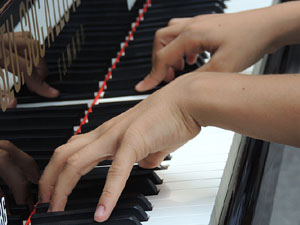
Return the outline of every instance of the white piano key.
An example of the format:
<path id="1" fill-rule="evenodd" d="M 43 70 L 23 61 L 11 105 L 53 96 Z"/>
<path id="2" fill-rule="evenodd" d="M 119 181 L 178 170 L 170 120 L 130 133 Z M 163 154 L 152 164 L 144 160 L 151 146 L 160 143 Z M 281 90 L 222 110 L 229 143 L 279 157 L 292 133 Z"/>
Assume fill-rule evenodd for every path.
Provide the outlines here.
<path id="1" fill-rule="evenodd" d="M 157 174 L 162 178 L 164 183 L 179 181 L 183 181 L 200 180 L 217 179 L 221 179 L 223 172 L 223 170 L 218 170 L 220 171 L 213 171 L 195 172 L 190 172 L 174 174 L 160 173 L 160 171 L 157 171 Z"/>
<path id="2" fill-rule="evenodd" d="M 221 162 L 226 162 L 227 158 L 228 158 L 228 154 L 219 155 L 215 155 L 203 157 L 199 157 L 199 155 L 189 155 L 188 153 L 184 154 L 189 156 L 184 156 L 181 158 L 172 158 L 171 163 L 171 165 L 175 166 L 180 165 L 186 165 L 200 163 L 204 163 Z M 163 165 L 170 165 L 170 163 L 168 162 L 164 162 Z M 189 161 L 187 160 L 190 159 Z"/>
<path id="3" fill-rule="evenodd" d="M 215 198 L 216 194 L 217 194 L 218 188 L 213 187 L 213 188 L 192 189 L 188 190 L 188 189 L 168 191 L 164 191 L 155 196 L 149 196 L 147 197 L 152 203 L 154 205 L 159 201 L 164 201 L 170 203 L 169 206 L 173 204 L 176 204 L 176 202 L 179 202 L 183 204 L 188 202 L 189 204 L 194 203 L 195 205 L 200 204 L 204 201 L 205 202 L 207 202 L 207 199 L 214 198 Z"/>
<path id="4" fill-rule="evenodd" d="M 212 209 L 213 205 L 214 204 L 206 204 L 202 205 L 197 205 L 180 207 L 160 208 L 156 208 L 152 211 L 146 213 L 150 216 L 149 220 L 149 224 L 148 222 L 142 223 L 146 225 L 151 224 L 157 221 L 166 220 L 169 222 L 166 224 L 171 224 L 171 223 L 173 219 L 171 218 L 175 218 L 178 219 L 178 217 L 185 218 L 192 217 L 196 216 L 197 218 L 201 217 L 206 221 L 202 221 L 207 223 L 207 219 L 209 219 L 209 214 Z M 202 212 L 201 214 L 198 212 Z M 188 223 L 183 223 L 186 224 Z"/>
<path id="5" fill-rule="evenodd" d="M 167 174 L 182 173 L 199 172 L 204 171 L 208 171 L 223 170 L 225 167 L 226 162 L 213 162 L 209 163 L 200 163 L 189 165 L 176 165 L 178 166 L 169 165 L 167 169 L 165 170 L 158 171 L 159 174 Z M 165 162 L 165 164 L 168 164 L 168 162 Z"/>
<path id="6" fill-rule="evenodd" d="M 158 185 L 159 190 L 160 188 L 160 193 L 168 192 L 176 190 L 185 190 L 194 189 L 213 188 L 218 188 L 220 184 L 221 180 L 222 179 L 206 179 L 204 180 L 194 180 L 182 181 L 180 180 L 176 182 L 167 182 L 162 184 L 164 185 Z"/>
<path id="7" fill-rule="evenodd" d="M 174 224 L 183 225 L 206 225 L 209 223 L 210 215 L 209 213 L 205 214 L 193 215 L 187 216 L 183 216 L 177 215 L 176 217 L 172 216 L 166 217 L 156 217 L 150 218 L 148 222 L 144 222 L 141 224 L 146 225 L 176 225 Z"/>
<path id="8" fill-rule="evenodd" d="M 261 8 L 269 6 L 271 6 L 273 2 L 273 0 L 250 0 L 252 1 L 244 0 L 233 0 L 226 2 L 227 6 L 227 9 L 225 9 L 225 12 L 228 13 L 240 12 L 241 11 L 254 9 Z"/>
<path id="9" fill-rule="evenodd" d="M 178 217 L 179 214 L 181 216 L 198 215 L 200 211 L 202 215 L 203 214 L 207 214 L 211 211 L 213 207 L 213 203 L 209 203 L 211 204 L 195 205 L 181 207 L 177 207 L 169 206 L 171 207 L 162 208 L 157 205 L 156 206 L 152 211 L 147 212 L 147 213 L 150 217 L 152 219 L 155 217 L 169 217 L 171 216 Z"/>

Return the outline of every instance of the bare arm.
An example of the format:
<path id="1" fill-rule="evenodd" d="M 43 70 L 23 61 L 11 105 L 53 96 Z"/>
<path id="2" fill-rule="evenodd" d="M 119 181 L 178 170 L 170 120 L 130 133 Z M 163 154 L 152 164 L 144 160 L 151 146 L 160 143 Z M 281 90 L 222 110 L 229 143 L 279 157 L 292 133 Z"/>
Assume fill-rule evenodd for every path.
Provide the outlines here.
<path id="1" fill-rule="evenodd" d="M 187 74 L 185 79 L 189 80 L 190 87 L 188 89 L 193 97 L 185 103 L 188 110 L 193 117 L 200 125 L 220 127 L 238 132 L 252 137 L 296 146 L 300 147 L 300 83 L 300 75 L 279 75 L 257 76 L 248 76 L 235 74 L 194 73 L 190 78 Z"/>
<path id="2" fill-rule="evenodd" d="M 144 83 L 138 84 L 137 89 L 141 91 L 151 89 L 164 79 L 171 80 L 175 69 L 182 67 L 183 56 L 186 55 L 190 64 L 194 61 L 198 53 L 209 50 L 213 55 L 210 62 L 197 71 L 181 77 L 155 93 L 133 108 L 99 127 L 92 132 L 71 138 L 68 143 L 58 148 L 47 167 L 40 181 L 40 195 L 42 203 L 51 201 L 50 211 L 57 211 L 64 210 L 68 198 L 80 177 L 92 170 L 99 162 L 108 159 L 114 159 L 109 171 L 104 189 L 100 198 L 95 215 L 95 221 L 104 221 L 109 217 L 124 187 L 134 162 L 138 162 L 142 166 L 146 168 L 152 168 L 160 164 L 164 157 L 175 150 L 200 132 L 202 126 L 216 126 L 232 130 L 253 137 L 283 143 L 300 147 L 300 75 L 260 76 L 246 76 L 235 73 L 244 69 L 255 62 L 266 53 L 272 52 L 286 44 L 300 43 L 300 2 L 296 1 L 269 8 L 236 14 L 224 15 L 201 16 L 191 19 L 173 20 L 168 28 L 161 30 L 155 40 L 153 59 L 153 70 Z M 205 71 L 221 71 L 226 73 L 213 72 L 209 73 Z"/>
<path id="3" fill-rule="evenodd" d="M 179 70 L 184 68 L 183 56 L 187 56 L 187 61 L 191 64 L 195 62 L 198 53 L 209 51 L 212 55 L 211 60 L 201 68 L 201 72 L 240 72 L 256 62 L 267 53 L 271 53 L 285 45 L 300 43 L 300 1 L 295 1 L 257 10 L 254 10 L 231 14 L 202 15 L 193 18 L 175 19 L 171 20 L 168 27 L 161 29 L 157 31 L 154 43 L 153 55 L 152 59 L 153 65 L 151 73 L 143 81 L 136 86 L 137 91 L 145 91 L 153 88 L 163 80 L 170 81 L 174 78 L 174 70 Z"/>

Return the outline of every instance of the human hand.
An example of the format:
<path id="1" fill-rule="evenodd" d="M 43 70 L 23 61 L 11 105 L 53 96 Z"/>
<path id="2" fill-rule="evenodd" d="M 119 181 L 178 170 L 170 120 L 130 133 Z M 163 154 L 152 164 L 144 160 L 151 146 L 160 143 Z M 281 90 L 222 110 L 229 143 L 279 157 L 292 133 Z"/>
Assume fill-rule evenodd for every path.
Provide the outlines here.
<path id="1" fill-rule="evenodd" d="M 9 187 L 13 194 L 15 200 L 17 204 L 27 204 L 31 209 L 34 203 L 32 198 L 30 186 L 30 182 L 37 184 L 39 179 L 39 169 L 34 159 L 19 149 L 14 145 L 10 142 L 5 140 L 0 140 L 0 176 L 3 180 Z"/>
<path id="2" fill-rule="evenodd" d="M 172 19 L 169 23 L 168 27 L 158 30 L 155 35 L 152 60 L 153 65 L 151 73 L 141 82 L 136 87 L 136 91 L 146 91 L 153 88 L 164 80 L 168 82 L 174 79 L 174 70 L 182 70 L 184 66 L 184 61 L 183 57 L 186 56 L 187 64 L 195 64 L 198 54 L 206 51 L 211 53 L 211 58 L 208 63 L 201 67 L 198 71 L 227 72 L 239 72 L 245 69 L 260 59 L 264 54 L 273 52 L 281 46 L 281 42 L 273 41 L 278 35 L 278 22 L 269 8 L 254 10 L 231 14 L 225 14 L 203 15 L 190 18 Z"/>
<path id="3" fill-rule="evenodd" d="M 71 138 L 68 143 L 56 149 L 39 182 L 40 198 L 41 202 L 50 202 L 50 206 L 49 211 L 60 211 L 64 210 L 68 198 L 81 176 L 85 175 L 95 167 L 100 161 L 113 159 L 113 161 L 108 173 L 105 186 L 101 195 L 95 216 L 95 220 L 100 222 L 108 219 L 125 185 L 134 163 L 138 162 L 141 167 L 148 168 L 153 168 L 159 165 L 168 154 L 172 152 L 192 138 L 200 132 L 200 126 L 190 117 L 185 105 L 187 96 L 178 91 L 185 83 L 181 76 L 177 81 L 158 91 L 133 108 L 109 121 L 105 123 L 93 131 L 86 134 L 78 135 Z"/>
<path id="4" fill-rule="evenodd" d="M 7 108 L 16 108 L 17 103 L 17 99 L 15 98 L 13 98 L 9 103 L 8 101 Z M 2 91 L 1 90 L 0 95 L 3 100 L 4 102 L 5 100 L 5 93 Z"/>
<path id="5" fill-rule="evenodd" d="M 48 68 L 46 62 L 44 58 L 39 58 L 39 62 L 38 65 L 33 67 L 32 73 L 29 77 L 29 75 L 26 68 L 26 64 L 24 51 L 27 47 L 27 44 L 23 36 L 22 32 L 15 32 L 15 39 L 19 57 L 20 70 L 24 73 L 24 79 L 27 86 L 29 90 L 41 96 L 48 98 L 53 98 L 58 97 L 59 91 L 47 84 L 45 80 L 48 75 Z M 12 33 L 7 33 L 3 35 L 3 40 L 5 48 L 6 55 L 9 55 L 9 46 L 8 35 L 10 35 L 10 40 L 12 40 Z M 29 32 L 25 32 L 25 34 L 30 41 L 37 42 L 34 40 L 32 40 L 32 36 Z M 8 69 L 11 73 L 13 70 L 11 64 Z M 0 64 L 3 68 L 3 61 L 1 61 Z"/>

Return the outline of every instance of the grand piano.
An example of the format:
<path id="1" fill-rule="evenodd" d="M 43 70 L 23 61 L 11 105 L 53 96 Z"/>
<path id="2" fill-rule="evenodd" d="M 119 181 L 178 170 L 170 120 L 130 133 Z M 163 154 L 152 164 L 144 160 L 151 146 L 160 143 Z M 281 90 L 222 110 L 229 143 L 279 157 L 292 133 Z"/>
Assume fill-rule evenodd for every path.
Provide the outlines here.
<path id="1" fill-rule="evenodd" d="M 46 27 L 51 19 L 53 27 L 53 36 L 44 29 L 45 35 L 46 58 L 49 74 L 47 82 L 61 91 L 61 95 L 55 99 L 46 99 L 31 93 L 25 86 L 16 94 L 19 104 L 18 109 L 10 109 L 0 114 L 0 140 L 9 140 L 34 158 L 42 171 L 49 160 L 55 148 L 64 143 L 74 134 L 88 132 L 107 120 L 123 112 L 141 101 L 154 91 L 148 92 L 142 95 L 134 91 L 133 86 L 148 73 L 151 67 L 151 53 L 153 37 L 156 30 L 166 25 L 172 17 L 184 17 L 202 14 L 230 12 L 231 8 L 226 9 L 225 2 L 218 0 L 167 0 L 161 1 L 89 0 L 69 1 L 30 1 L 36 5 L 24 4 L 30 15 L 32 11 L 37 10 L 39 25 Z M 154 170 L 145 170 L 135 166 L 122 196 L 112 216 L 106 224 L 142 224 L 146 225 L 171 224 L 201 225 L 234 224 L 299 224 L 299 202 L 294 197 L 300 184 L 291 178 L 297 176 L 299 154 L 295 148 L 257 140 L 216 128 L 205 128 L 201 134 L 164 161 L 161 167 Z M 48 204 L 38 204 L 32 214 L 27 205 L 17 205 L 7 185 L 2 180 L 0 183 L 9 213 L 8 224 L 22 224 L 33 214 L 28 222 L 32 224 L 93 224 L 93 214 L 111 161 L 105 161 L 100 164 L 90 173 L 83 177 L 71 195 L 65 212 L 47 213 Z M 266 56 L 254 69 L 254 73 L 299 73 L 299 46 L 289 46 L 270 56 Z M 14 0 L 2 14 L 0 19 L 1 25 L 13 15 L 15 31 L 20 31 L 19 5 L 28 1 Z M 197 64 L 186 68 L 184 72 L 178 72 L 177 77 L 200 66 L 208 59 L 204 54 L 199 56 Z M 37 200 L 37 186 L 31 185 L 33 199 Z M 48 22 L 44 10 L 48 6 L 50 16 Z M 66 9 L 70 9 L 68 23 L 66 17 Z M 156 90 L 166 85 L 162 82 Z M 285 185 L 291 182 L 295 185 Z"/>

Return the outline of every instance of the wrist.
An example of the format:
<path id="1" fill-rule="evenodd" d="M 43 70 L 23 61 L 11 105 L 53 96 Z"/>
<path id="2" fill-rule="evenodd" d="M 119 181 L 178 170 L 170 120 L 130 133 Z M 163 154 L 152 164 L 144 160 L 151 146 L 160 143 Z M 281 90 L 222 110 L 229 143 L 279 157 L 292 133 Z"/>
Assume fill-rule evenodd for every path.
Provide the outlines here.
<path id="1" fill-rule="evenodd" d="M 245 105 L 244 100 L 248 97 L 244 96 L 247 91 L 245 91 L 248 87 L 247 80 L 247 76 L 229 73 L 202 73 L 196 72 L 188 76 L 186 80 L 187 84 L 185 90 L 186 96 L 190 96 L 189 100 L 185 102 L 185 107 L 192 118 L 201 126 L 214 126 L 232 130 L 232 123 L 233 115 L 237 115 L 241 116 L 243 115 L 238 113 Z"/>

